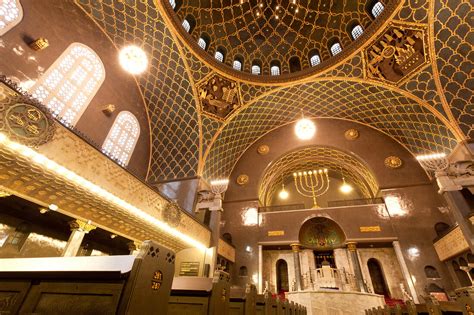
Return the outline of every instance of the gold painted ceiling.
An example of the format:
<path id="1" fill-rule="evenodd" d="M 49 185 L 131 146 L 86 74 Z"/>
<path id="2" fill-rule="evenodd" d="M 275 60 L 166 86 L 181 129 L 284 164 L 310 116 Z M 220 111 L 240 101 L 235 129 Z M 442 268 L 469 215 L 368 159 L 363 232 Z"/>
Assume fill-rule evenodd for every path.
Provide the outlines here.
<path id="1" fill-rule="evenodd" d="M 132 43 L 141 45 L 150 57 L 150 69 L 137 79 L 148 105 L 152 138 L 152 156 L 147 181 L 152 182 L 201 175 L 206 178 L 227 177 L 241 154 L 260 137 L 278 127 L 295 121 L 303 110 L 307 116 L 335 118 L 353 121 L 375 128 L 396 140 L 414 154 L 443 151 L 448 153 L 457 142 L 474 136 L 473 79 L 472 22 L 473 6 L 469 1 L 453 0 L 406 0 L 397 6 L 381 27 L 367 35 L 357 48 L 334 59 L 320 71 L 297 78 L 283 77 L 278 83 L 267 80 L 256 81 L 224 71 L 208 59 L 209 55 L 195 53 L 195 47 L 175 29 L 176 23 L 170 19 L 168 0 L 102 0 L 74 0 L 88 14 L 118 47 Z M 215 92 L 199 90 L 217 76 L 224 78 L 229 89 Z M 235 87 L 236 97 L 229 98 L 230 87 Z M 208 108 L 206 104 L 222 107 L 220 111 Z M 228 99 L 232 100 L 231 108 L 225 108 Z M 219 28 L 217 24 L 205 26 L 210 29 Z M 220 117 L 216 112 L 227 113 Z M 198 10 L 188 5 L 189 10 Z"/>

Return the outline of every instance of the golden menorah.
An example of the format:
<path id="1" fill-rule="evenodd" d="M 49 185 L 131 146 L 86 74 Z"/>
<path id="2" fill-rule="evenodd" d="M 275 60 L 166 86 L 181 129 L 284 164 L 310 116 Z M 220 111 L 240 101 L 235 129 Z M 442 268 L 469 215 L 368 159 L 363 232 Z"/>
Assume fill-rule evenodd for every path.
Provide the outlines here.
<path id="1" fill-rule="evenodd" d="M 293 173 L 295 184 L 296 189 L 298 193 L 305 197 L 312 198 L 313 200 L 313 208 L 319 208 L 317 202 L 317 198 L 327 192 L 329 188 L 329 182 L 328 169 L 320 169 L 318 170 L 306 171 Z"/>

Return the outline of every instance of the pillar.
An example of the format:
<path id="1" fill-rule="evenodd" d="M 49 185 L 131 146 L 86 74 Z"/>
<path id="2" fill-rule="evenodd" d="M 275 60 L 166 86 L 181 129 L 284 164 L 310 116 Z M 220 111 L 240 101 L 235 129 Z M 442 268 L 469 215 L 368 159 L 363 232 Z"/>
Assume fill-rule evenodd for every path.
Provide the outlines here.
<path id="1" fill-rule="evenodd" d="M 293 254 L 294 263 L 295 275 L 296 284 L 296 288 L 297 292 L 302 290 L 301 281 L 301 276 L 300 257 L 299 255 L 300 251 L 300 244 L 293 244 L 289 245 L 291 246 Z"/>
<path id="2" fill-rule="evenodd" d="M 261 294 L 262 294 L 263 290 L 263 247 L 262 245 L 258 245 L 258 293 Z"/>
<path id="3" fill-rule="evenodd" d="M 448 191 L 443 191 L 442 194 L 448 205 L 451 213 L 461 230 L 467 242 L 472 253 L 474 253 L 474 237 L 472 229 L 472 224 L 467 217 L 471 214 L 471 210 L 460 190 L 452 190 Z"/>
<path id="4" fill-rule="evenodd" d="M 84 236 L 92 230 L 96 228 L 90 221 L 83 221 L 78 219 L 69 222 L 71 230 L 71 234 L 67 243 L 63 251 L 62 256 L 69 257 L 76 256 L 79 250 L 83 240 Z"/>
<path id="5" fill-rule="evenodd" d="M 400 246 L 399 241 L 393 241 L 392 244 L 399 264 L 404 278 L 406 283 L 408 286 L 408 291 L 412 298 L 415 304 L 419 304 L 419 301 L 415 288 L 412 278 L 410 274 L 405 260 Z"/>
<path id="6" fill-rule="evenodd" d="M 359 260 L 356 246 L 357 242 L 347 242 L 347 248 L 349 252 L 354 270 L 354 272 L 356 279 L 357 285 L 361 293 L 362 292 L 366 292 L 368 291 L 366 286 L 364 282 L 361 268 Z"/>
<path id="7" fill-rule="evenodd" d="M 214 271 L 217 265 L 217 253 L 218 245 L 221 233 L 221 225 L 222 209 L 218 210 L 211 210 L 211 216 L 209 226 L 211 230 L 211 244 L 210 248 L 212 249 L 212 254 L 207 257 L 212 258 L 206 262 L 210 265 L 209 268 L 210 272 L 209 273 L 209 277 L 213 277 Z"/>

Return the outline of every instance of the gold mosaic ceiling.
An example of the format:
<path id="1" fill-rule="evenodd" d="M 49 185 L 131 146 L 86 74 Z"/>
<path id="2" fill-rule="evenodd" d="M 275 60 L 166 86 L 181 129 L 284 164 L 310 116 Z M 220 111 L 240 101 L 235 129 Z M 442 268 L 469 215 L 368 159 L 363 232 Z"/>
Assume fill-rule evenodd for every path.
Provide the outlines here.
<path id="1" fill-rule="evenodd" d="M 247 148 L 259 138 L 272 130 L 297 119 L 303 109 L 307 116 L 350 120 L 375 128 L 396 140 L 414 154 L 443 151 L 448 152 L 461 140 L 474 136 L 473 80 L 472 75 L 474 59 L 470 41 L 473 5 L 466 1 L 422 0 L 405 0 L 389 18 L 384 26 L 368 36 L 363 45 L 348 55 L 339 54 L 327 68 L 299 80 L 289 79 L 283 84 L 272 84 L 271 80 L 256 83 L 236 75 L 230 74 L 217 67 L 209 54 L 197 54 L 188 41 L 175 31 L 176 23 L 170 20 L 168 0 L 75 0 L 76 4 L 86 12 L 110 38 L 118 48 L 131 43 L 141 45 L 150 57 L 150 70 L 137 78 L 148 105 L 152 142 L 152 156 L 147 180 L 151 182 L 200 175 L 209 178 L 229 176 L 237 160 Z M 217 119 L 203 111 L 197 87 L 202 86 L 217 74 L 237 84 L 239 103 L 225 119 Z M 394 53 L 375 49 L 388 43 Z M 393 71 L 397 76 L 397 80 L 388 80 Z M 386 67 L 387 60 L 392 69 Z"/>
<path id="2" fill-rule="evenodd" d="M 283 78 L 299 76 L 298 72 L 302 69 L 306 69 L 305 73 L 310 73 L 316 70 L 320 70 L 331 63 L 332 55 L 328 48 L 336 41 L 342 45 L 344 54 L 348 54 L 369 38 L 371 33 L 381 26 L 398 4 L 398 0 L 384 1 L 385 11 L 376 19 L 370 14 L 371 6 L 376 2 L 372 0 L 353 1 L 329 0 L 176 0 L 175 10 L 166 0 L 164 6 L 174 26 L 195 52 L 202 55 L 216 66 L 221 67 L 223 63 L 216 62 L 213 56 L 217 50 L 224 52 L 224 71 L 232 73 L 233 59 L 242 61 L 244 73 L 234 74 L 252 80 L 259 80 L 259 77 L 246 75 L 251 72 L 251 66 L 255 64 L 261 66 L 263 75 L 269 75 L 271 65 L 279 65 Z M 354 41 L 350 31 L 356 25 L 361 25 L 366 34 Z M 324 63 L 312 69 L 309 58 L 317 52 Z M 205 53 L 196 43 L 202 36 L 208 43 Z M 190 35 L 185 31 L 181 24 L 185 19 L 191 23 Z M 298 57 L 300 68 L 290 65 L 290 58 Z M 266 80 L 278 81 L 282 76 L 266 78 Z"/>

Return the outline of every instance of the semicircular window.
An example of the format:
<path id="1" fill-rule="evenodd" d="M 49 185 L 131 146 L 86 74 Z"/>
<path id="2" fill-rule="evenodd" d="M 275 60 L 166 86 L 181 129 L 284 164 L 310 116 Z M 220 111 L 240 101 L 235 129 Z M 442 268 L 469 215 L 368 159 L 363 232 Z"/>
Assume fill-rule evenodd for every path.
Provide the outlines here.
<path id="1" fill-rule="evenodd" d="M 299 241 L 304 247 L 321 250 L 329 250 L 343 246 L 345 241 L 345 235 L 341 227 L 334 221 L 324 217 L 317 217 L 306 221 L 301 227 L 299 233 Z"/>

